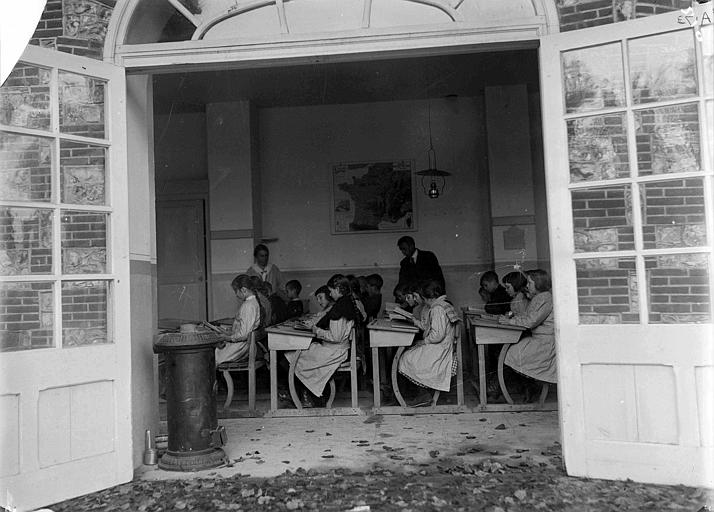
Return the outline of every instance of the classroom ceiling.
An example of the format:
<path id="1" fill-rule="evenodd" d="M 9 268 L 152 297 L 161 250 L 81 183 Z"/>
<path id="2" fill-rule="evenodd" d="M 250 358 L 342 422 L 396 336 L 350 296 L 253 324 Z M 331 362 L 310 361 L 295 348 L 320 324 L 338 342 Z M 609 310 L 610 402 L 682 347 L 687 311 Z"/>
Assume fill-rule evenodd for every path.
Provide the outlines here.
<path id="1" fill-rule="evenodd" d="M 198 71 L 155 75 L 154 80 L 154 108 L 156 113 L 203 110 L 206 103 L 233 101 L 248 99 L 260 107 L 277 107 L 331 104 L 340 104 L 437 98 L 453 95 L 462 96 L 478 96 L 487 85 L 505 85 L 525 83 L 531 91 L 538 91 L 538 63 L 537 50 L 529 49 L 426 57 L 257 68 L 214 71 Z"/>

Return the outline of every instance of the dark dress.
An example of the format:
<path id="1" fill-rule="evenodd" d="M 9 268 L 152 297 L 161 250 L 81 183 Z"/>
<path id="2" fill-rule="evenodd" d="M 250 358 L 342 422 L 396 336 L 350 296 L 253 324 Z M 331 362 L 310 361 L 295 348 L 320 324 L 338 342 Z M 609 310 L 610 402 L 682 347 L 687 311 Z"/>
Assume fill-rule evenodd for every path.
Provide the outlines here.
<path id="1" fill-rule="evenodd" d="M 364 297 L 363 303 L 368 320 L 373 319 L 377 317 L 381 309 L 382 301 L 382 297 L 381 293 L 376 295 L 369 295 Z"/>
<path id="2" fill-rule="evenodd" d="M 510 311 L 511 298 L 510 296 L 503 286 L 499 285 L 495 291 L 491 293 L 489 301 L 485 304 L 484 309 L 486 313 L 498 315 L 505 314 Z"/>
<path id="3" fill-rule="evenodd" d="M 299 317 L 303 315 L 303 302 L 299 299 L 294 299 L 289 301 L 288 300 L 287 309 L 288 318 L 294 318 Z"/>
<path id="4" fill-rule="evenodd" d="M 276 292 L 269 297 L 269 301 L 271 305 L 272 313 L 272 324 L 280 323 L 288 319 L 288 309 L 286 304 L 284 300 L 277 295 Z"/>
<path id="5" fill-rule="evenodd" d="M 445 290 L 445 282 L 442 270 L 437 259 L 436 255 L 432 252 L 419 249 L 416 255 L 416 262 L 413 261 L 411 257 L 406 257 L 402 259 L 400 263 L 399 284 L 410 284 L 432 279 L 438 281 Z"/>

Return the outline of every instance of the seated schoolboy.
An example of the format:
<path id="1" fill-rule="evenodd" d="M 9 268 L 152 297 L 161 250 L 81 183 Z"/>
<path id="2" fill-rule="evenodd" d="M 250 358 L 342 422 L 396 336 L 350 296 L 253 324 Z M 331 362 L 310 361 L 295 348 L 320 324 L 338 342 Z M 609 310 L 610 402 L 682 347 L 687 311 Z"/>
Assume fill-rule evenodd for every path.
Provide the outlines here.
<path id="1" fill-rule="evenodd" d="M 291 365 L 295 364 L 295 374 L 304 388 L 300 392 L 303 406 L 310 407 L 314 404 L 313 397 L 321 397 L 326 385 L 341 363 L 348 359 L 350 344 L 350 334 L 360 314 L 356 307 L 351 291 L 349 280 L 345 277 L 338 274 L 330 279 L 327 286 L 331 295 L 335 302 L 328 312 L 312 327 L 315 336 L 307 350 L 286 352 L 285 356 Z"/>
<path id="2" fill-rule="evenodd" d="M 298 280 L 291 280 L 286 283 L 286 293 L 288 298 L 287 309 L 288 318 L 294 318 L 302 316 L 304 312 L 302 300 L 299 298 L 302 288 L 302 286 Z"/>
<path id="3" fill-rule="evenodd" d="M 400 283 L 395 286 L 393 292 L 394 300 L 399 307 L 407 311 L 411 312 L 412 310 L 407 300 L 408 289 L 408 285 L 405 283 Z"/>
<path id="4" fill-rule="evenodd" d="M 504 287 L 500 285 L 498 275 L 493 271 L 487 271 L 481 276 L 479 294 L 485 303 L 484 309 L 486 313 L 499 315 L 507 313 L 510 309 L 511 298 L 506 291 Z"/>
<path id="5" fill-rule="evenodd" d="M 266 293 L 268 293 L 268 300 L 271 307 L 271 319 L 269 325 L 272 325 L 280 323 L 284 321 L 288 318 L 288 312 L 287 305 L 283 299 L 276 293 L 272 289 L 272 287 L 268 281 L 264 281 L 264 288 Z"/>
<path id="6" fill-rule="evenodd" d="M 216 349 L 215 353 L 216 365 L 229 361 L 241 361 L 247 359 L 249 352 L 249 346 L 247 342 L 250 333 L 260 328 L 261 324 L 261 318 L 264 312 L 256 295 L 254 282 L 249 275 L 241 274 L 234 279 L 231 284 L 236 297 L 242 302 L 234 320 L 229 341 L 222 343 L 222 347 Z"/>
<path id="7" fill-rule="evenodd" d="M 435 280 L 427 280 L 423 286 L 420 295 L 424 297 L 426 304 L 429 308 L 424 331 L 423 339 L 416 341 L 412 347 L 406 350 L 399 361 L 398 370 L 405 377 L 422 388 L 428 388 L 444 391 L 449 391 L 451 378 L 456 372 L 456 359 L 454 353 L 454 342 L 459 333 L 459 327 L 460 317 L 453 305 L 448 301 L 441 283 Z M 431 402 L 431 395 L 424 389 L 409 405 L 416 406 L 425 405 Z"/>
<path id="8" fill-rule="evenodd" d="M 363 297 L 364 306 L 368 319 L 369 320 L 377 318 L 381 310 L 382 304 L 382 300 L 381 289 L 383 285 L 383 278 L 378 274 L 372 274 L 366 277 L 367 284 L 366 293 Z"/>

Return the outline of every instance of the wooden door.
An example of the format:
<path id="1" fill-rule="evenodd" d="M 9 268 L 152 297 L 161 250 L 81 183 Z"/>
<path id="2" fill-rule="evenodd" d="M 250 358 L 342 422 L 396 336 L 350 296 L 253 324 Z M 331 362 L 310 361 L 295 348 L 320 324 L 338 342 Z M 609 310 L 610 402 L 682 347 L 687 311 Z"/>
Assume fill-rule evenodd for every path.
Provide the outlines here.
<path id="1" fill-rule="evenodd" d="M 711 4 L 705 12 L 701 7 L 697 15 L 711 21 L 693 29 L 681 11 L 543 38 L 541 59 L 548 209 L 553 275 L 559 374 L 558 388 L 565 464 L 568 474 L 599 478 L 626 479 L 667 484 L 713 485 L 712 385 L 714 378 L 712 314 L 712 139 L 713 74 Z"/>
<path id="2" fill-rule="evenodd" d="M 0 502 L 5 508 L 27 510 L 129 481 L 133 475 L 131 417 L 128 207 L 126 160 L 125 78 L 123 69 L 103 62 L 29 46 L 0 91 L 0 317 Z"/>
<path id="3" fill-rule="evenodd" d="M 204 200 L 171 200 L 157 202 L 157 251 L 158 303 L 159 319 L 207 320 L 206 255 L 204 212 Z"/>

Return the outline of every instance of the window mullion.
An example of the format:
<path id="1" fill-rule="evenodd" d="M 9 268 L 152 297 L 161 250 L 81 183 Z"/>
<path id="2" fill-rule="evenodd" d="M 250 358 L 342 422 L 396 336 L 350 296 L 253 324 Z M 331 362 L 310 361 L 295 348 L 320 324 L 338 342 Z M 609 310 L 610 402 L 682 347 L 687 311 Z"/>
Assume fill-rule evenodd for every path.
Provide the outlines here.
<path id="1" fill-rule="evenodd" d="M 57 68 L 51 68 L 50 93 L 51 130 L 54 137 L 53 145 L 51 201 L 53 209 L 52 250 L 53 259 L 52 272 L 55 280 L 53 288 L 54 310 L 53 309 L 54 320 L 53 324 L 55 341 L 55 347 L 61 348 L 63 344 L 62 333 L 62 283 L 61 279 L 62 269 L 61 236 L 61 210 L 59 206 L 61 199 L 60 161 L 61 155 L 59 133 L 59 117 L 60 113 L 59 102 L 59 80 Z"/>
<path id="2" fill-rule="evenodd" d="M 630 195 L 631 221 L 633 228 L 636 267 L 635 276 L 637 288 L 639 307 L 639 318 L 640 324 L 648 324 L 647 277 L 644 259 L 642 255 L 643 243 L 643 232 L 642 228 L 643 220 L 642 204 L 639 185 L 637 181 L 638 171 L 638 161 L 637 138 L 632 99 L 632 84 L 630 75 L 629 50 L 629 40 L 625 37 L 622 41 L 624 79 L 626 106 L 626 120 L 628 139 L 628 159 L 630 171 Z"/>

